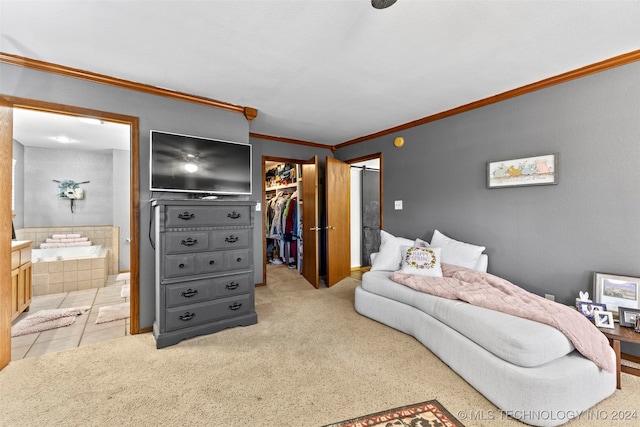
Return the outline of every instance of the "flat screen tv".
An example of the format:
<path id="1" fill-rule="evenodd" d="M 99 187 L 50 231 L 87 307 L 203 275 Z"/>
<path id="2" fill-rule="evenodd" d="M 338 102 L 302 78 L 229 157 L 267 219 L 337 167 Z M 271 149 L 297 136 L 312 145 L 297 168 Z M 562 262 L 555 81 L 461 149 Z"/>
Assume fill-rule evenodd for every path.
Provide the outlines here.
<path id="1" fill-rule="evenodd" d="M 250 144 L 157 131 L 151 129 L 150 142 L 150 190 L 161 192 L 176 192 L 199 193 L 206 195 L 250 195 L 252 191 L 252 148 Z"/>

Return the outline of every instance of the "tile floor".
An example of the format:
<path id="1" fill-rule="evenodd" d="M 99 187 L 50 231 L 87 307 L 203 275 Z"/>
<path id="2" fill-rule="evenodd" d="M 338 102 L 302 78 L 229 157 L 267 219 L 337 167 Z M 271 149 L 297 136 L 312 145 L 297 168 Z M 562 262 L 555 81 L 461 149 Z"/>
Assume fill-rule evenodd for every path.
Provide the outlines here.
<path id="1" fill-rule="evenodd" d="M 69 326 L 12 338 L 12 361 L 90 344 L 123 336 L 129 334 L 129 319 L 121 320 L 99 324 L 94 324 L 101 306 L 118 304 L 125 301 L 120 295 L 123 282 L 116 283 L 115 276 L 109 276 L 106 287 L 101 288 L 39 296 L 33 297 L 29 312 L 25 312 L 15 319 L 13 324 L 32 313 L 45 309 L 66 308 L 91 305 L 91 310 L 77 317 L 76 322 Z"/>

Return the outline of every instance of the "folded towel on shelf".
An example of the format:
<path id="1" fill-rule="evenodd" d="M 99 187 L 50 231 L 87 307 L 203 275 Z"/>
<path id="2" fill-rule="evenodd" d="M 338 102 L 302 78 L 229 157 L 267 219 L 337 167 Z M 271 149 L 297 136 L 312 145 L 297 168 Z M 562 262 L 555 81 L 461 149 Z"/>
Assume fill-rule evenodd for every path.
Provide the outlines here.
<path id="1" fill-rule="evenodd" d="M 77 233 L 71 233 L 66 235 L 66 238 L 74 239 L 75 238 L 80 238 L 81 236 L 81 234 Z"/>
<path id="2" fill-rule="evenodd" d="M 47 238 L 45 241 L 45 243 L 61 243 L 61 239 L 55 238 Z"/>
<path id="3" fill-rule="evenodd" d="M 67 234 L 53 234 L 52 237 L 52 239 L 60 239 L 67 238 Z"/>
<path id="4" fill-rule="evenodd" d="M 93 245 L 91 241 L 81 241 L 79 242 L 66 243 L 67 246 L 70 247 L 89 246 Z"/>
<path id="5" fill-rule="evenodd" d="M 73 238 L 59 239 L 61 243 L 70 243 L 79 242 L 88 241 L 88 237 L 81 237 L 77 238 Z"/>

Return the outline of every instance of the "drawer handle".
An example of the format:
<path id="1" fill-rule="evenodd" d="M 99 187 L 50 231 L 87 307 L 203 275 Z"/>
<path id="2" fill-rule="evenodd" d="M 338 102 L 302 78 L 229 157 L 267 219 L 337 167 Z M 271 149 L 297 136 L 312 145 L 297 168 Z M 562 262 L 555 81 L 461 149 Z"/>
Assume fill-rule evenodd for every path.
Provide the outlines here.
<path id="1" fill-rule="evenodd" d="M 179 263 L 179 268 L 185 268 L 185 264 L 181 263 L 180 265 Z"/>
<path id="2" fill-rule="evenodd" d="M 240 303 L 234 302 L 233 304 L 229 306 L 229 309 L 233 311 L 239 310 L 242 306 L 242 304 Z"/>
<path id="3" fill-rule="evenodd" d="M 233 212 L 228 214 L 227 217 L 228 217 L 232 219 L 236 219 L 240 218 L 241 214 L 234 211 Z"/>
<path id="4" fill-rule="evenodd" d="M 225 242 L 230 243 L 234 243 L 238 241 L 239 239 L 239 237 L 233 235 L 229 235 L 231 236 L 225 238 Z"/>
<path id="5" fill-rule="evenodd" d="M 241 262 L 242 260 L 241 256 L 240 258 L 239 256 L 237 259 L 237 262 Z"/>
<path id="6" fill-rule="evenodd" d="M 209 265 L 214 265 L 215 264 L 215 260 L 210 260 L 209 263 Z"/>
<path id="7" fill-rule="evenodd" d="M 182 240 L 181 243 L 182 245 L 187 246 L 193 246 L 197 244 L 198 243 L 197 239 L 187 238 L 186 240 Z"/>
<path id="8" fill-rule="evenodd" d="M 178 214 L 178 218 L 180 219 L 187 220 L 193 219 L 195 216 L 194 214 L 190 213 L 187 211 L 183 212 L 185 213 Z"/>
<path id="9" fill-rule="evenodd" d="M 198 289 L 194 290 L 190 288 L 189 289 L 181 294 L 184 297 L 189 298 L 194 296 L 198 293 Z"/>
<path id="10" fill-rule="evenodd" d="M 234 282 L 230 282 L 232 283 L 226 285 L 225 288 L 228 290 L 234 290 L 238 288 L 239 287 L 239 283 Z"/>
<path id="11" fill-rule="evenodd" d="M 183 315 L 179 316 L 179 320 L 184 321 L 188 321 L 194 318 L 196 315 L 195 313 L 191 313 L 187 312 Z"/>

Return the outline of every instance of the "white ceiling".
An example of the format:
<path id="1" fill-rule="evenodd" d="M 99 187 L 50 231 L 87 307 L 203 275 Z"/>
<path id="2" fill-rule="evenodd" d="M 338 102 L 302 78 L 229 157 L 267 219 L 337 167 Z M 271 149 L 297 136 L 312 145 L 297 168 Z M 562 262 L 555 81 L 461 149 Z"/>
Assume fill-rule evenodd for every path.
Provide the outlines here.
<path id="1" fill-rule="evenodd" d="M 565 1 L 513 1 L 400 0 L 386 10 L 373 9 L 369 0 L 296 0 L 138 1 L 0 0 L 0 51 L 258 109 L 258 116 L 250 124 L 250 132 L 332 145 L 375 133 L 619 55 L 640 49 L 640 0 Z"/>

